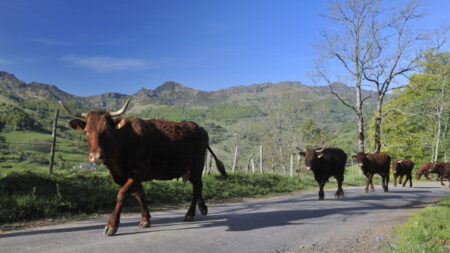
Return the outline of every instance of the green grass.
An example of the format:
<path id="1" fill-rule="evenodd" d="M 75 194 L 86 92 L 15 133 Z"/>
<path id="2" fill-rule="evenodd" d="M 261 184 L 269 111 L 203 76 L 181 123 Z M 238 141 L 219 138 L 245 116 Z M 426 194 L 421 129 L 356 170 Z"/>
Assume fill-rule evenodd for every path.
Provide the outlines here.
<path id="1" fill-rule="evenodd" d="M 117 192 L 119 188 L 109 177 L 106 172 L 74 173 L 57 173 L 53 174 L 24 172 L 26 173 L 12 173 L 0 180 L 0 225 L 13 222 L 28 221 L 44 218 L 65 218 L 88 214 L 109 213 L 114 206 Z M 208 203 L 221 202 L 225 200 L 253 197 L 317 188 L 317 183 L 310 178 L 291 177 L 274 174 L 237 174 L 230 174 L 228 180 L 216 175 L 210 175 L 204 176 L 204 189 L 203 194 L 205 199 Z M 157 209 L 187 205 L 190 201 L 192 196 L 192 187 L 190 183 L 184 183 L 173 179 L 172 181 L 156 181 L 144 183 L 144 189 L 149 200 L 149 205 L 152 210 Z M 137 211 L 137 201 L 133 198 L 129 198 L 127 210 Z"/>
<path id="2" fill-rule="evenodd" d="M 437 203 L 436 205 L 425 208 L 419 211 L 397 230 L 396 236 L 400 238 L 399 240 L 391 241 L 391 247 L 384 252 L 403 252 L 420 253 L 424 252 L 429 253 L 436 252 L 450 252 L 450 195 Z"/>

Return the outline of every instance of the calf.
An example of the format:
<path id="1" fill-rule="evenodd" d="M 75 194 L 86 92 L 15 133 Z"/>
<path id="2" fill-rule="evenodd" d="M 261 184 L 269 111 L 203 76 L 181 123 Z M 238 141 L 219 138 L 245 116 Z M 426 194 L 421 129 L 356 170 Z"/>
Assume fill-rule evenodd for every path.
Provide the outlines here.
<path id="1" fill-rule="evenodd" d="M 390 165 L 391 159 L 389 155 L 385 153 L 376 153 L 372 154 L 360 152 L 356 153 L 358 154 L 352 156 L 353 160 L 357 160 L 359 166 L 363 173 L 367 178 L 367 182 L 365 190 L 366 194 L 369 190 L 369 183 L 371 186 L 371 191 L 374 191 L 374 188 L 372 180 L 374 174 L 379 174 L 382 178 L 382 186 L 384 191 L 387 192 L 388 190 L 389 175 Z"/>
<path id="2" fill-rule="evenodd" d="M 440 179 L 441 185 L 444 186 L 446 185 L 443 182 L 444 179 L 447 179 L 450 187 L 450 163 L 448 162 L 437 162 L 434 167 L 429 170 L 429 173 L 437 173 L 438 175 L 438 179 Z"/>
<path id="3" fill-rule="evenodd" d="M 402 159 L 404 160 L 394 160 L 392 163 L 392 171 L 394 178 L 394 186 L 397 186 L 397 178 L 400 177 L 399 179 L 399 183 L 402 184 L 402 182 L 403 176 L 407 176 L 403 184 L 404 188 L 408 180 L 410 181 L 410 187 L 412 187 L 412 172 L 414 165 L 413 161 L 406 159 Z"/>
<path id="4" fill-rule="evenodd" d="M 300 150 L 299 155 L 305 158 L 306 169 L 311 170 L 314 174 L 314 179 L 318 182 L 319 186 L 319 200 L 324 200 L 324 193 L 323 189 L 325 184 L 331 176 L 335 177 L 338 184 L 338 188 L 335 194 L 335 198 L 339 198 L 344 196 L 342 185 L 344 178 L 345 165 L 347 159 L 347 155 L 342 149 L 336 148 L 324 148 L 319 150 L 315 149 L 307 149 L 303 151 L 298 148 L 296 148 Z"/>

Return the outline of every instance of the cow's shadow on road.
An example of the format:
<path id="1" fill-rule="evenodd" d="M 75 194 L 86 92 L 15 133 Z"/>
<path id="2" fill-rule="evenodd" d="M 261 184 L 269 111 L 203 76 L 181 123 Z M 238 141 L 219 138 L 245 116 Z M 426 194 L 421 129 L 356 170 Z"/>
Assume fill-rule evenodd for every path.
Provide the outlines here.
<path id="1" fill-rule="evenodd" d="M 152 221 L 152 227 L 145 229 L 131 229 L 138 226 L 138 218 L 134 221 L 130 221 L 130 217 L 122 220 L 117 236 L 141 233 L 152 233 L 168 231 L 187 230 L 217 227 L 224 227 L 226 231 L 247 231 L 272 227 L 299 225 L 310 223 L 323 223 L 321 217 L 334 215 L 336 219 L 345 220 L 348 216 L 363 215 L 377 209 L 410 208 L 419 207 L 422 201 L 407 201 L 402 205 L 394 207 L 388 205 L 382 200 L 403 199 L 408 199 L 408 195 L 414 194 L 415 198 L 430 191 L 417 191 L 397 190 L 386 194 L 382 193 L 374 194 L 351 194 L 339 200 L 328 198 L 335 194 L 331 191 L 326 191 L 326 200 L 322 201 L 317 200 L 316 194 L 306 194 L 298 198 L 286 197 L 279 197 L 237 204 L 210 206 L 211 214 L 205 217 L 197 214 L 195 222 L 182 222 L 184 214 L 178 211 L 174 213 L 181 215 L 159 218 L 155 215 Z M 97 230 L 100 235 L 105 225 L 98 225 L 98 222 L 88 223 L 66 228 L 47 229 L 0 234 L 0 238 L 4 238 L 40 234 L 65 233 Z M 339 207 L 339 202 L 346 205 Z M 214 213 L 214 209 L 219 210 L 219 213 Z"/>

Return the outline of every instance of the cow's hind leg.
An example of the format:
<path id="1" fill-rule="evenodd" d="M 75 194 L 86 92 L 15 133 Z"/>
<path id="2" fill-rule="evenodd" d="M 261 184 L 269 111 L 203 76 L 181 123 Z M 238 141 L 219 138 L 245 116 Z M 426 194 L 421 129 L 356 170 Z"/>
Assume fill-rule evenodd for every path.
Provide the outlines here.
<path id="1" fill-rule="evenodd" d="M 388 189 L 389 175 L 386 175 L 385 174 L 381 175 L 382 177 L 382 186 L 385 193 L 386 191 L 387 193 Z"/>
<path id="2" fill-rule="evenodd" d="M 202 184 L 201 177 L 192 177 L 189 179 L 193 186 L 193 195 L 192 199 L 191 204 L 185 216 L 184 222 L 185 221 L 193 221 L 195 215 L 197 203 L 201 195 L 202 188 Z"/>
<path id="3" fill-rule="evenodd" d="M 108 236 L 111 236 L 115 234 L 118 230 L 119 225 L 120 221 L 120 216 L 122 208 L 126 200 L 129 196 L 131 193 L 136 191 L 136 189 L 140 183 L 133 179 L 129 178 L 126 182 L 117 193 L 117 197 L 116 204 L 114 210 L 110 216 L 104 230 L 104 234 Z"/>
<path id="4" fill-rule="evenodd" d="M 343 176 L 341 177 L 336 177 L 338 185 L 338 188 L 335 194 L 335 198 L 339 198 L 344 196 L 344 192 L 342 188 L 343 180 L 344 180 Z"/>
<path id="5" fill-rule="evenodd" d="M 137 188 L 137 190 L 134 194 L 140 206 L 141 214 L 141 219 L 139 225 L 140 228 L 144 228 L 152 226 L 151 225 L 150 219 L 151 217 L 149 211 L 147 207 L 147 202 L 144 191 L 143 192 L 142 184 L 139 184 Z"/>

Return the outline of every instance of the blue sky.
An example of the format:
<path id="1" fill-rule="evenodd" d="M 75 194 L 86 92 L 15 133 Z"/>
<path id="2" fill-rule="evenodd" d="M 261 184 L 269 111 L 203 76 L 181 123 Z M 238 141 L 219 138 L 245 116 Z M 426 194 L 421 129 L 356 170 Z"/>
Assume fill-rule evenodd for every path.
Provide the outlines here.
<path id="1" fill-rule="evenodd" d="M 248 85 L 262 82 L 299 81 L 308 84 L 312 83 L 308 74 L 313 68 L 314 55 L 311 45 L 321 39 L 320 31 L 327 27 L 328 21 L 319 15 L 326 12 L 326 1 L 288 0 L 251 0 L 225 0 L 183 1 L 159 0 L 139 1 L 135 0 L 121 1 L 117 0 L 75 1 L 47 0 L 34 1 L 15 0 L 3 1 L 0 11 L 0 70 L 9 72 L 26 82 L 36 81 L 55 85 L 69 93 L 82 96 L 96 95 L 105 92 L 134 93 L 143 87 L 152 89 L 169 80 L 197 89 L 208 91 L 239 85 Z M 426 11 L 430 14 L 420 22 L 424 28 L 435 28 L 449 20 L 450 0 L 429 0 L 424 2 Z"/>

